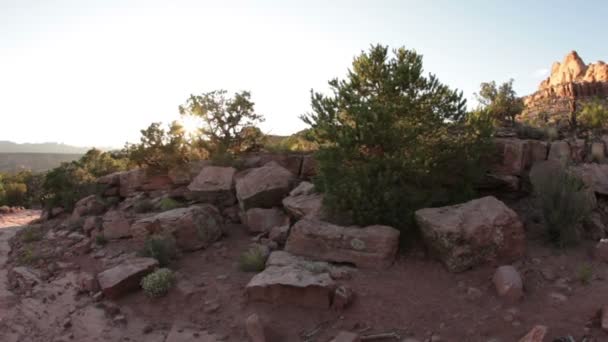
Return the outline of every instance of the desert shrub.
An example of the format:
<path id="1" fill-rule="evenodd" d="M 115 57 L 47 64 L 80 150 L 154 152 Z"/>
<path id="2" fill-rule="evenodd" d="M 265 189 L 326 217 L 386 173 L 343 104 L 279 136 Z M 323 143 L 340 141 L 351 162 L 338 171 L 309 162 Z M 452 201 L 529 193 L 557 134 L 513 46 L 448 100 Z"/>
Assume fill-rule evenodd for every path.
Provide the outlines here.
<path id="1" fill-rule="evenodd" d="M 310 132 L 319 148 L 316 157 L 318 164 L 318 175 L 314 180 L 315 188 L 325 193 L 325 205 L 332 210 L 350 214 L 357 225 L 385 224 L 404 229 L 411 226 L 414 209 L 468 199 L 474 194 L 474 183 L 483 173 L 484 169 L 481 156 L 491 147 L 490 140 L 493 129 L 488 116 L 469 117 L 465 109 L 466 101 L 460 93 L 440 83 L 434 75 L 423 76 L 422 56 L 413 51 L 399 48 L 390 57 L 388 48 L 378 45 L 356 57 L 346 79 L 329 81 L 332 96 L 312 92 L 312 113 L 302 116 L 303 121 L 310 125 Z"/>
<path id="2" fill-rule="evenodd" d="M 263 145 L 264 134 L 255 126 L 263 121 L 263 116 L 255 112 L 250 92 L 244 91 L 236 94 L 230 98 L 226 98 L 227 90 L 217 90 L 199 95 L 191 95 L 184 105 L 179 106 L 180 115 L 201 119 L 200 137 L 197 143 L 211 153 L 212 157 L 217 154 L 233 154 L 257 149 Z"/>
<path id="3" fill-rule="evenodd" d="M 41 240 L 43 236 L 42 231 L 39 226 L 28 226 L 23 229 L 23 232 L 21 236 L 21 240 L 26 243 Z"/>
<path id="4" fill-rule="evenodd" d="M 102 234 L 98 234 L 100 235 L 96 235 L 95 239 L 95 243 L 100 246 L 104 246 L 108 243 L 108 239 Z"/>
<path id="5" fill-rule="evenodd" d="M 182 207 L 184 205 L 183 204 L 171 198 L 166 197 L 168 198 L 164 198 L 159 202 L 158 206 L 161 211 L 166 211 L 171 210 Z"/>
<path id="6" fill-rule="evenodd" d="M 306 129 L 286 137 L 278 136 L 267 136 L 264 146 L 264 149 L 271 152 L 305 152 L 316 151 L 318 148 L 318 144 L 314 142 L 314 138 L 309 129 Z"/>
<path id="7" fill-rule="evenodd" d="M 585 264 L 580 267 L 578 271 L 578 278 L 580 282 L 584 285 L 588 285 L 591 281 L 593 276 L 593 269 L 589 264 Z"/>
<path id="8" fill-rule="evenodd" d="M 266 261 L 268 255 L 261 246 L 254 246 L 249 249 L 240 255 L 239 260 L 239 270 L 246 272 L 260 272 L 264 270 Z"/>
<path id="9" fill-rule="evenodd" d="M 31 246 L 25 246 L 19 255 L 18 260 L 19 264 L 30 265 L 35 263 L 39 260 L 39 256 Z"/>
<path id="10" fill-rule="evenodd" d="M 4 196 L 6 204 L 10 206 L 20 206 L 26 203 L 27 186 L 23 183 L 9 183 L 4 185 Z"/>
<path id="11" fill-rule="evenodd" d="M 139 253 L 141 256 L 154 258 L 158 261 L 161 266 L 165 266 L 169 264 L 171 260 L 175 258 L 177 253 L 176 244 L 174 238 L 170 236 L 156 235 L 152 235 L 146 239 L 143 249 Z"/>
<path id="12" fill-rule="evenodd" d="M 608 108 L 603 104 L 597 100 L 585 104 L 580 112 L 577 116 L 577 123 L 583 128 L 590 129 L 594 131 L 598 136 L 602 129 L 608 128 Z"/>
<path id="13" fill-rule="evenodd" d="M 479 103 L 489 111 L 494 118 L 500 121 L 514 123 L 516 115 L 522 112 L 524 108 L 523 100 L 519 98 L 513 88 L 513 79 L 498 86 L 495 81 L 482 83 L 479 92 L 476 96 Z"/>
<path id="14" fill-rule="evenodd" d="M 547 131 L 542 128 L 533 126 L 523 123 L 516 123 L 515 125 L 516 131 L 518 138 L 523 139 L 528 139 L 543 140 L 547 139 Z"/>
<path id="15" fill-rule="evenodd" d="M 144 277 L 141 281 L 141 285 L 143 289 L 144 293 L 150 297 L 161 297 L 167 294 L 170 288 L 173 286 L 175 279 L 174 273 L 169 269 L 165 268 L 161 268 Z"/>
<path id="16" fill-rule="evenodd" d="M 187 137 L 184 129 L 176 120 L 169 125 L 167 130 L 163 129 L 160 122 L 152 123 L 149 127 L 141 131 L 140 142 L 135 144 L 126 144 L 123 152 L 131 162 L 139 166 L 149 168 L 153 171 L 162 173 L 176 167 L 180 167 L 186 164 L 193 159 L 199 158 L 197 148 L 193 146 Z"/>
<path id="17" fill-rule="evenodd" d="M 588 217 L 592 209 L 592 201 L 589 191 L 581 180 L 558 163 L 546 162 L 537 164 L 530 170 L 530 180 L 539 202 L 543 216 L 548 238 L 558 246 L 563 247 L 578 242 L 579 236 L 578 225 Z"/>
<path id="18" fill-rule="evenodd" d="M 42 196 L 41 185 L 44 179 L 44 174 L 35 174 L 30 171 L 21 171 L 17 173 L 7 174 L 0 174 L 0 205 L 31 207 L 39 204 Z"/>
<path id="19" fill-rule="evenodd" d="M 121 157 L 116 157 L 111 153 L 92 149 L 83 156 L 79 160 L 67 163 L 63 163 L 58 167 L 49 171 L 46 175 L 42 187 L 42 200 L 47 208 L 60 206 L 69 211 L 73 209 L 74 204 L 80 199 L 96 192 L 96 186 L 95 181 L 98 177 L 115 172 L 125 170 L 128 166 L 128 162 Z"/>

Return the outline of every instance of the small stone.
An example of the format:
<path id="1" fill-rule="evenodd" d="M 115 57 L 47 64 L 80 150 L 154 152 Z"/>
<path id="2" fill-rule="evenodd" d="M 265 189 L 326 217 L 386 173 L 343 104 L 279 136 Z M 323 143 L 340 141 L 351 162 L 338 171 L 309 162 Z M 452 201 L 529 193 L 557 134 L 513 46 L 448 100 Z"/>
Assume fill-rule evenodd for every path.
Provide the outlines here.
<path id="1" fill-rule="evenodd" d="M 549 297 L 554 304 L 561 304 L 567 301 L 568 299 L 568 297 L 560 293 L 556 292 L 551 292 L 549 295 Z"/>
<path id="2" fill-rule="evenodd" d="M 493 281 L 499 296 L 508 300 L 512 302 L 515 302 L 521 299 L 523 295 L 523 283 L 521 277 L 519 273 L 513 266 L 508 265 L 499 267 L 494 274 Z"/>
<path id="3" fill-rule="evenodd" d="M 117 324 L 126 324 L 127 322 L 127 320 L 125 316 L 123 315 L 118 315 L 114 317 L 113 322 Z"/>
<path id="4" fill-rule="evenodd" d="M 354 294 L 353 290 L 349 287 L 343 285 L 338 287 L 335 290 L 332 304 L 332 308 L 337 311 L 343 310 L 349 306 L 352 302 L 354 298 Z"/>
<path id="5" fill-rule="evenodd" d="M 483 296 L 483 292 L 477 288 L 473 287 L 469 287 L 467 290 L 467 298 L 471 300 L 476 300 L 482 297 Z"/>
<path id="6" fill-rule="evenodd" d="M 256 314 L 251 314 L 246 320 L 246 330 L 251 342 L 266 342 L 265 332 L 264 331 L 264 327 L 258 315 Z"/>

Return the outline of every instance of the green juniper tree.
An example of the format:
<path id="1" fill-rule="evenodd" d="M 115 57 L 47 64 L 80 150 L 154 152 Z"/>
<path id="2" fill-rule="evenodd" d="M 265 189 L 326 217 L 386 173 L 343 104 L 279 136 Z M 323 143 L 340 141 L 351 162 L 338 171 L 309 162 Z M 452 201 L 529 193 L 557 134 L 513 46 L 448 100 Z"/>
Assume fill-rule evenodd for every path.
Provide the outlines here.
<path id="1" fill-rule="evenodd" d="M 399 47 L 390 54 L 388 47 L 376 45 L 354 59 L 346 79 L 330 80 L 331 96 L 312 91 L 312 112 L 301 117 L 311 127 L 311 133 L 320 147 L 317 156 L 319 168 L 315 186 L 325 193 L 325 203 L 330 209 L 350 213 L 355 222 L 362 225 L 380 223 L 405 228 L 411 221 L 413 211 L 424 206 L 465 199 L 471 194 L 473 181 L 482 173 L 480 157 L 487 147 L 490 131 L 482 120 L 468 120 L 465 101 L 461 93 L 441 84 L 435 75 L 423 75 L 422 56 L 411 50 Z"/>

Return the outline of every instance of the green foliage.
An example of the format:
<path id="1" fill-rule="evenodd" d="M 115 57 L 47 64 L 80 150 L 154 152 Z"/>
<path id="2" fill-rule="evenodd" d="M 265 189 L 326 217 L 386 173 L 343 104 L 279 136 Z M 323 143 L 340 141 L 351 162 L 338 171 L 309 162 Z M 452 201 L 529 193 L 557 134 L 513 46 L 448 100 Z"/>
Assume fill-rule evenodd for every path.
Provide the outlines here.
<path id="1" fill-rule="evenodd" d="M 42 232 L 39 226 L 28 226 L 23 229 L 23 232 L 21 236 L 21 241 L 27 243 L 41 240 L 43 236 Z"/>
<path id="2" fill-rule="evenodd" d="M 46 176 L 42 185 L 43 196 L 43 201 L 47 208 L 59 206 L 63 207 L 67 210 L 73 209 L 75 202 L 82 198 L 95 193 L 96 189 L 95 181 L 98 177 L 115 172 L 124 170 L 128 168 L 128 162 L 123 158 L 108 152 L 103 152 L 93 149 L 86 153 L 83 157 L 76 161 L 67 163 L 63 163 L 58 167 L 49 171 Z"/>
<path id="3" fill-rule="evenodd" d="M 318 148 L 318 144 L 314 142 L 314 138 L 312 135 L 310 130 L 306 129 L 306 130 L 301 131 L 287 137 L 275 136 L 267 136 L 264 147 L 265 150 L 273 152 L 305 152 L 316 151 Z"/>
<path id="4" fill-rule="evenodd" d="M 588 217 L 592 209 L 592 200 L 588 190 L 580 179 L 566 170 L 558 163 L 545 162 L 537 164 L 533 167 L 530 173 L 530 179 L 540 204 L 548 237 L 557 246 L 562 247 L 577 243 L 579 239 L 578 225 Z"/>
<path id="5" fill-rule="evenodd" d="M 184 205 L 183 204 L 171 198 L 166 197 L 168 198 L 163 198 L 159 203 L 159 209 L 162 211 L 166 211 L 171 210 L 182 207 Z"/>
<path id="6" fill-rule="evenodd" d="M 134 144 L 127 144 L 123 150 L 123 153 L 128 156 L 130 161 L 139 166 L 148 167 L 154 171 L 161 172 L 165 172 L 175 167 L 179 167 L 185 165 L 192 159 L 197 157 L 197 152 L 186 136 L 184 129 L 176 120 L 169 125 L 168 130 L 163 129 L 160 122 L 152 123 L 149 127 L 141 131 L 140 143 Z"/>
<path id="7" fill-rule="evenodd" d="M 578 278 L 580 282 L 584 285 L 588 285 L 591 281 L 593 276 L 593 268 L 588 264 L 584 264 L 579 268 L 578 273 Z"/>
<path id="8" fill-rule="evenodd" d="M 41 185 L 44 179 L 44 174 L 34 174 L 29 171 L 21 171 L 14 174 L 0 174 L 0 205 L 17 206 L 30 207 L 39 204 L 42 194 Z"/>
<path id="9" fill-rule="evenodd" d="M 583 128 L 591 129 L 597 132 L 602 130 L 608 127 L 608 108 L 601 102 L 596 100 L 585 104 L 580 112 L 577 116 L 577 121 L 579 125 Z"/>
<path id="10" fill-rule="evenodd" d="M 179 106 L 180 114 L 201 119 L 202 123 L 199 142 L 211 155 L 229 153 L 233 154 L 257 149 L 262 145 L 263 135 L 256 125 L 263 121 L 262 115 L 255 113 L 254 106 L 249 92 L 245 91 L 236 94 L 231 98 L 226 98 L 227 90 L 217 90 L 199 95 L 191 95 L 184 105 Z"/>
<path id="11" fill-rule="evenodd" d="M 175 277 L 173 272 L 169 269 L 165 268 L 161 268 L 144 277 L 141 281 L 141 285 L 145 294 L 150 297 L 156 298 L 161 297 L 167 294 L 169 290 L 173 285 L 175 281 Z"/>
<path id="12" fill-rule="evenodd" d="M 254 246 L 249 249 L 242 254 L 239 258 L 239 270 L 246 272 L 260 272 L 264 270 L 267 257 L 267 253 L 259 246 Z"/>
<path id="13" fill-rule="evenodd" d="M 517 96 L 515 91 L 513 89 L 513 79 L 509 80 L 509 81 L 497 86 L 495 81 L 482 83 L 479 92 L 476 96 L 481 105 L 489 111 L 494 118 L 502 122 L 507 121 L 514 123 L 516 115 L 522 112 L 524 108 L 523 100 Z"/>
<path id="14" fill-rule="evenodd" d="M 161 266 L 165 266 L 169 264 L 171 260 L 175 258 L 177 254 L 176 243 L 173 237 L 170 236 L 154 235 L 147 238 L 144 244 L 143 250 L 140 253 L 141 256 L 154 258 L 158 261 Z"/>
<path id="15" fill-rule="evenodd" d="M 141 200 L 137 202 L 133 205 L 133 210 L 137 213 L 146 213 L 154 211 L 155 209 L 153 202 L 151 200 L 146 198 Z"/>
<path id="16" fill-rule="evenodd" d="M 100 246 L 104 246 L 108 243 L 108 239 L 102 234 L 97 234 L 95 238 L 95 243 Z"/>
<path id="17" fill-rule="evenodd" d="M 515 127 L 517 135 L 520 139 L 528 139 L 543 140 L 547 139 L 547 131 L 544 129 L 523 123 L 515 123 Z"/>
<path id="18" fill-rule="evenodd" d="M 473 194 L 473 183 L 484 171 L 481 159 L 483 152 L 491 148 L 490 139 L 493 129 L 490 118 L 487 114 L 467 115 L 462 94 L 445 86 L 433 75 L 423 76 L 422 56 L 413 51 L 402 48 L 395 50 L 391 56 L 387 47 L 377 45 L 356 57 L 346 79 L 329 81 L 332 96 L 312 92 L 312 113 L 301 117 L 311 128 L 310 133 L 319 147 L 316 157 L 319 165 L 315 188 L 325 193 L 325 203 L 330 209 L 350 213 L 357 224 L 386 224 L 405 229 L 412 221 L 413 211 L 425 206 L 466 199 Z"/>

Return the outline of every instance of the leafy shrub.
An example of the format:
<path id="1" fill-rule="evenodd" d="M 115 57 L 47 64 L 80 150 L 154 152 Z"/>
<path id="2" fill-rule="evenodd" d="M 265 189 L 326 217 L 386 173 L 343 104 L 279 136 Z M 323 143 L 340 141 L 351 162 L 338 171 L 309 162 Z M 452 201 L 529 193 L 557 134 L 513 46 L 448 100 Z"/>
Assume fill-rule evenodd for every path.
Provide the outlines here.
<path id="1" fill-rule="evenodd" d="M 523 100 L 517 96 L 515 91 L 513 89 L 513 79 L 509 80 L 509 81 L 497 86 L 495 81 L 481 83 L 479 94 L 476 94 L 477 98 L 481 105 L 485 107 L 495 119 L 500 121 L 514 123 L 516 115 L 522 112 L 524 108 Z"/>
<path id="2" fill-rule="evenodd" d="M 242 254 L 239 258 L 239 270 L 246 272 L 260 272 L 264 270 L 266 261 L 268 255 L 261 246 L 254 246 Z"/>
<path id="3" fill-rule="evenodd" d="M 149 168 L 153 171 L 160 172 L 165 172 L 175 167 L 180 167 L 186 164 L 191 160 L 199 157 L 197 150 L 186 137 L 186 133 L 183 127 L 176 120 L 169 125 L 168 130 L 163 129 L 160 122 L 152 123 L 149 127 L 141 131 L 140 143 L 134 144 L 127 144 L 123 150 L 123 153 L 128 156 L 129 160 L 136 165 Z"/>
<path id="4" fill-rule="evenodd" d="M 577 120 L 578 124 L 584 128 L 595 130 L 597 132 L 608 127 L 608 108 L 603 104 L 597 100 L 585 104 L 580 112 L 577 116 Z"/>
<path id="5" fill-rule="evenodd" d="M 587 264 L 580 266 L 578 273 L 578 278 L 580 282 L 584 285 L 588 285 L 591 281 L 593 276 L 593 270 L 591 266 Z"/>
<path id="6" fill-rule="evenodd" d="M 357 225 L 385 224 L 404 229 L 412 224 L 413 211 L 426 206 L 468 199 L 474 194 L 473 184 L 483 173 L 484 169 L 481 156 L 491 148 L 490 139 L 493 128 L 487 116 L 468 117 L 462 93 L 455 91 L 440 83 L 434 75 L 423 76 L 422 57 L 413 51 L 399 48 L 389 57 L 388 47 L 374 46 L 356 58 L 345 80 L 334 79 L 329 82 L 333 96 L 312 92 L 312 112 L 302 117 L 319 147 L 316 157 L 319 165 L 314 187 L 325 193 L 325 205 L 336 211 L 350 213 Z"/>
<path id="7" fill-rule="evenodd" d="M 263 121 L 263 116 L 255 112 L 250 92 L 244 91 L 236 94 L 230 98 L 226 98 L 227 90 L 217 90 L 199 95 L 191 95 L 184 105 L 179 106 L 179 112 L 183 115 L 201 119 L 202 123 L 200 130 L 201 136 L 198 144 L 209 151 L 212 157 L 216 154 L 235 154 L 241 152 L 255 150 L 262 146 L 263 135 L 256 125 Z"/>
<path id="8" fill-rule="evenodd" d="M 526 139 L 545 140 L 547 137 L 547 132 L 545 129 L 525 124 L 516 123 L 516 128 L 517 136 L 522 139 Z"/>
<path id="9" fill-rule="evenodd" d="M 579 236 L 578 225 L 588 217 L 592 209 L 592 201 L 588 190 L 580 179 L 566 170 L 557 162 L 536 163 L 530 172 L 530 180 L 539 201 L 549 239 L 558 246 L 563 247 L 578 242 Z"/>
<path id="10" fill-rule="evenodd" d="M 184 205 L 183 204 L 171 198 L 166 197 L 168 198 L 163 198 L 159 203 L 159 209 L 162 211 L 166 211 L 171 210 L 182 207 Z"/>
<path id="11" fill-rule="evenodd" d="M 95 239 L 95 243 L 100 246 L 104 246 L 108 243 L 108 239 L 102 234 L 98 234 L 100 235 L 96 235 Z"/>
<path id="12" fill-rule="evenodd" d="M 144 293 L 150 297 L 161 297 L 167 294 L 170 288 L 173 286 L 175 279 L 174 273 L 169 269 L 165 268 L 161 268 L 144 277 L 141 281 L 141 285 L 143 289 Z"/>
<path id="13" fill-rule="evenodd" d="M 28 226 L 23 229 L 23 232 L 21 236 L 21 240 L 26 243 L 41 240 L 43 236 L 42 232 L 39 226 Z"/>
<path id="14" fill-rule="evenodd" d="M 173 237 L 169 236 L 157 235 L 152 235 L 146 239 L 143 249 L 140 253 L 141 256 L 154 258 L 158 261 L 161 266 L 165 266 L 169 264 L 171 260 L 175 258 L 177 253 L 176 247 L 176 243 Z"/>

